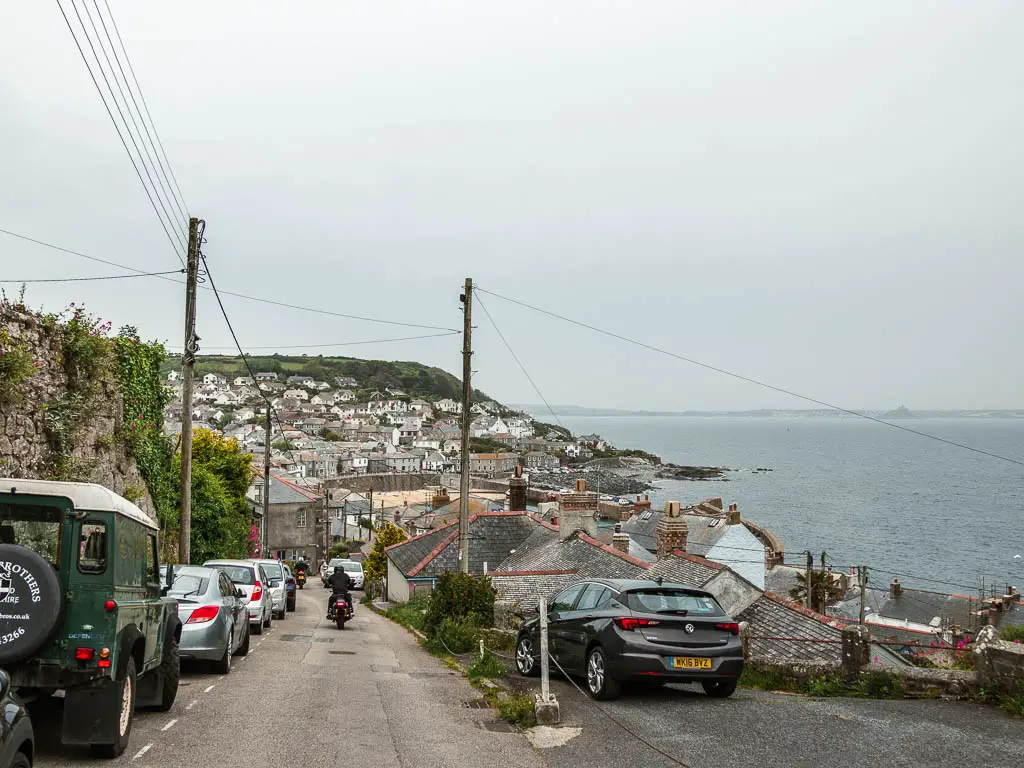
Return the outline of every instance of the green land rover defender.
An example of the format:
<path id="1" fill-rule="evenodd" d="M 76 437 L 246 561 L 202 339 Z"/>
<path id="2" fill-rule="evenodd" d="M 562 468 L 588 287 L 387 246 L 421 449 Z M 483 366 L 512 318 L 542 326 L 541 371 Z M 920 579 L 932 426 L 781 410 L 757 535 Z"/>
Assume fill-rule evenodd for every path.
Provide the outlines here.
<path id="1" fill-rule="evenodd" d="M 135 505 L 100 485 L 19 479 L 0 479 L 0 666 L 9 672 L 13 686 L 26 698 L 49 696 L 61 690 L 65 695 L 61 738 L 65 744 L 88 745 L 102 756 L 117 757 L 127 748 L 136 705 L 168 710 L 175 700 L 180 674 L 178 647 L 181 631 L 175 600 L 166 598 L 160 579 L 156 523 Z"/>

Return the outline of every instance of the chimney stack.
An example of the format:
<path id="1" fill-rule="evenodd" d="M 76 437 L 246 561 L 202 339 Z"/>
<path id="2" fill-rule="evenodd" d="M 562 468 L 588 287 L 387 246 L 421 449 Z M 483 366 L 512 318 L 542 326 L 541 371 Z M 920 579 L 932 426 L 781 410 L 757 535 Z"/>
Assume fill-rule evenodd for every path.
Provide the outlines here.
<path id="1" fill-rule="evenodd" d="M 680 503 L 676 501 L 667 501 L 665 507 L 665 515 L 656 527 L 657 537 L 657 557 L 659 561 L 665 558 L 675 550 L 687 551 L 688 526 L 681 514 Z"/>
<path id="2" fill-rule="evenodd" d="M 726 516 L 726 524 L 729 525 L 741 524 L 741 518 L 737 503 L 731 503 L 729 506 Z"/>
<path id="3" fill-rule="evenodd" d="M 522 475 L 522 469 L 521 465 L 517 465 L 515 471 L 515 476 L 509 479 L 509 510 L 516 512 L 525 512 L 527 508 L 527 481 Z"/>
<path id="4" fill-rule="evenodd" d="M 898 578 L 894 577 L 890 585 L 890 598 L 894 599 L 900 596 L 902 589 L 900 582 Z"/>
<path id="5" fill-rule="evenodd" d="M 576 491 L 561 494 L 559 502 L 558 523 L 561 540 L 565 540 L 580 529 L 592 537 L 597 537 L 597 530 L 598 494 L 586 490 L 586 481 L 579 478 L 576 482 Z"/>
<path id="6" fill-rule="evenodd" d="M 630 538 L 629 534 L 622 531 L 621 523 L 617 523 L 615 526 L 615 531 L 612 538 L 612 546 L 620 552 L 624 554 L 629 554 Z"/>

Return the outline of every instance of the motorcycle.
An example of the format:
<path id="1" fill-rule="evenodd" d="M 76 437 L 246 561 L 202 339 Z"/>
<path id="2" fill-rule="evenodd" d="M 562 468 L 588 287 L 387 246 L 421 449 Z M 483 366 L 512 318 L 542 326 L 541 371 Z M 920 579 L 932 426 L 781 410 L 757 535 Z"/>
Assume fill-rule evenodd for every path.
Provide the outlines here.
<path id="1" fill-rule="evenodd" d="M 344 629 L 345 623 L 353 617 L 354 613 L 352 605 L 342 597 L 338 597 L 333 603 L 332 607 L 328 614 L 327 618 L 336 622 L 338 630 Z"/>
<path id="2" fill-rule="evenodd" d="M 305 583 L 306 579 L 306 575 L 304 571 L 298 571 L 296 574 L 296 581 L 298 589 L 302 589 Z"/>

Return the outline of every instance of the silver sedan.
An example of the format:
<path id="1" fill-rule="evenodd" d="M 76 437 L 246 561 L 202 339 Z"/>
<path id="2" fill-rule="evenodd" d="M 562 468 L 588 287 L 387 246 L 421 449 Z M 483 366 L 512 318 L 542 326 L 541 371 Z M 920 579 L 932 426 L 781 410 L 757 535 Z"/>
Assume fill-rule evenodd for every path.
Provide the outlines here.
<path id="1" fill-rule="evenodd" d="M 246 594 L 230 580 L 225 572 L 217 568 L 192 566 L 180 566 L 173 569 L 173 582 L 167 595 L 178 600 L 178 614 L 182 624 L 180 654 L 182 658 L 209 661 L 215 673 L 224 674 L 230 673 L 232 657 L 236 655 L 245 656 L 250 648 L 249 620 Z"/>

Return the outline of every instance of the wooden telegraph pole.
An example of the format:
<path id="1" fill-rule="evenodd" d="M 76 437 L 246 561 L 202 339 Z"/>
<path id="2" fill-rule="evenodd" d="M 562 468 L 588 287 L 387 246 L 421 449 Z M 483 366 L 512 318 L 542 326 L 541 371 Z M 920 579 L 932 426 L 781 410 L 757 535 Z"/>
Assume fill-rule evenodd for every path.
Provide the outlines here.
<path id="1" fill-rule="evenodd" d="M 471 322 L 472 308 L 472 278 L 466 278 L 462 299 L 464 315 L 463 374 L 461 451 L 460 462 L 461 466 L 459 522 L 459 566 L 462 573 L 469 573 L 469 495 L 470 487 L 469 468 L 471 391 L 471 365 L 472 347 L 471 342 L 472 326 Z"/>
<path id="2" fill-rule="evenodd" d="M 265 416 L 264 474 L 263 481 L 263 522 L 260 539 L 260 557 L 266 557 L 266 533 L 269 529 L 270 493 L 270 474 L 272 441 L 271 434 L 272 430 L 271 417 L 271 405 L 268 400 Z"/>
<path id="3" fill-rule="evenodd" d="M 182 401 L 183 405 L 182 416 L 180 488 L 181 504 L 180 508 L 179 561 L 182 565 L 190 565 L 191 492 L 193 377 L 198 338 L 195 332 L 196 308 L 196 290 L 198 267 L 199 235 L 199 219 L 191 218 L 189 222 L 189 235 L 186 278 L 185 333 L 184 351 L 182 358 Z"/>

